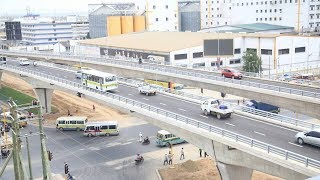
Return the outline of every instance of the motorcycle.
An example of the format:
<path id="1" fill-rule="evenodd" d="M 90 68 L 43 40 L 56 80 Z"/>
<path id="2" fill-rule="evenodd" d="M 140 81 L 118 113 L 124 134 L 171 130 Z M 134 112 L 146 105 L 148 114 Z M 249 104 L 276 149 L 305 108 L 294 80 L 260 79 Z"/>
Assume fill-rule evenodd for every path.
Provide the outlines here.
<path id="1" fill-rule="evenodd" d="M 144 139 L 145 140 L 141 143 L 144 145 L 146 145 L 150 144 L 150 140 L 148 139 Z"/>
<path id="2" fill-rule="evenodd" d="M 142 164 L 144 160 L 144 159 L 141 155 L 141 158 L 137 159 L 135 159 L 135 165 Z"/>

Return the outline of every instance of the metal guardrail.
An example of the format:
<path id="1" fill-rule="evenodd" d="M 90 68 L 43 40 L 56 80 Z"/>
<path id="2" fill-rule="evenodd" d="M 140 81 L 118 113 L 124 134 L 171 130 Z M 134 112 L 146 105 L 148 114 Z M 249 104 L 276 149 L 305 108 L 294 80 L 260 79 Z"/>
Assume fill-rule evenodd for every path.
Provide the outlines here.
<path id="1" fill-rule="evenodd" d="M 31 75 L 40 79 L 44 79 L 56 84 L 61 84 L 64 88 L 68 88 L 72 90 L 76 90 L 77 89 L 82 92 L 85 92 L 86 95 L 90 94 L 98 98 L 105 97 L 110 98 L 121 103 L 135 107 L 140 108 L 150 113 L 154 113 L 192 126 L 201 129 L 219 136 L 223 138 L 227 138 L 245 146 L 259 149 L 270 155 L 277 155 L 281 157 L 286 160 L 290 160 L 304 165 L 306 167 L 312 167 L 320 170 L 320 161 L 315 160 L 281 148 L 247 137 L 212 125 L 196 120 L 168 111 L 159 108 L 137 101 L 111 93 L 107 93 L 94 89 L 86 87 L 78 83 L 54 76 L 35 71 L 21 67 L 14 66 L 8 65 L 0 65 L 2 69 L 11 71 L 29 76 Z"/>
<path id="2" fill-rule="evenodd" d="M 113 57 L 108 59 L 94 56 L 88 57 L 76 55 L 62 54 L 35 52 L 11 51 L 5 51 L 1 50 L 0 53 L 7 54 L 14 53 L 14 55 L 20 54 L 24 56 L 33 56 L 31 55 L 39 56 L 43 56 L 43 58 L 53 57 L 54 58 L 64 58 L 68 59 L 79 60 L 83 62 L 90 63 L 94 62 L 97 63 L 103 63 L 124 66 L 138 68 L 142 70 L 146 70 L 157 71 L 157 73 L 169 73 L 175 75 L 179 75 L 204 79 L 235 84 L 244 86 L 264 89 L 279 92 L 308 97 L 320 99 L 320 93 L 289 88 L 278 86 L 260 83 L 243 80 L 237 80 L 221 77 L 214 75 L 210 75 L 210 72 L 201 72 L 196 70 L 184 68 L 168 66 L 164 65 L 159 65 L 155 66 L 150 64 L 140 64 L 133 62 L 122 60 L 116 60 L 120 58 Z"/>
<path id="3" fill-rule="evenodd" d="M 263 117 L 268 118 L 272 120 L 277 121 L 282 123 L 286 123 L 294 126 L 301 127 L 309 129 L 315 129 L 320 128 L 320 125 L 297 119 L 277 114 L 252 108 L 250 107 L 238 105 L 234 103 L 228 103 L 229 105 L 238 110 L 247 113 Z M 210 98 L 210 97 L 201 96 L 190 93 L 187 93 L 182 91 L 169 88 L 163 88 L 165 87 L 150 84 L 150 86 L 156 89 L 160 92 L 163 92 L 173 94 L 184 97 L 200 101 L 203 101 Z M 74 72 L 76 72 L 75 69 L 69 66 L 45 62 L 42 62 L 38 64 L 41 65 L 56 68 Z M 137 87 L 139 83 L 144 83 L 144 81 L 142 80 L 131 79 L 120 77 L 119 80 L 120 82 L 129 84 Z"/>

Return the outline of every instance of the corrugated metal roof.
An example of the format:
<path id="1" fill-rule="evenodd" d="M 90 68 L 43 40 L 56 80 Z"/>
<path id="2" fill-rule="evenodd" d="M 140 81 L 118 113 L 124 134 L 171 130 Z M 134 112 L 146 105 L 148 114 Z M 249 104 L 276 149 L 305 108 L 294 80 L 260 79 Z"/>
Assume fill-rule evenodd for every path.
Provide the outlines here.
<path id="1" fill-rule="evenodd" d="M 274 30 L 287 29 L 294 29 L 294 27 L 284 26 L 271 24 L 263 23 L 254 23 L 250 24 L 246 24 L 232 25 L 233 27 L 237 27 L 251 30 L 260 31 Z"/>

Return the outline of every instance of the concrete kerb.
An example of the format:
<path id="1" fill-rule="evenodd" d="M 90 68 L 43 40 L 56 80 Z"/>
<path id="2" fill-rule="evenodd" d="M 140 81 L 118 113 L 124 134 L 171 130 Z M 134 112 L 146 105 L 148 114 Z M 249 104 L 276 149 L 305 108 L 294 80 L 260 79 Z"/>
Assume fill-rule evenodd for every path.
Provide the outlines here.
<path id="1" fill-rule="evenodd" d="M 154 170 L 156 171 L 156 173 L 158 180 L 162 180 L 162 178 L 159 172 L 159 169 Z"/>
<path id="2" fill-rule="evenodd" d="M 169 123 L 171 127 L 185 127 L 181 129 L 183 129 L 197 134 L 223 144 L 233 147 L 242 151 L 261 158 L 266 160 L 270 162 L 279 162 L 276 164 L 280 164 L 285 167 L 292 170 L 296 169 L 300 169 L 302 173 L 311 176 L 313 176 L 320 173 L 320 170 L 310 167 L 306 167 L 301 164 L 297 164 L 296 162 L 291 162 L 291 160 L 285 160 L 280 158 L 284 158 L 273 154 L 269 154 L 260 149 L 256 148 L 248 147 L 249 146 L 235 141 L 226 137 L 221 137 L 217 135 L 195 127 L 185 123 L 176 121 L 172 121 L 172 119 L 162 115 L 158 114 L 150 114 L 150 111 L 128 104 L 119 101 L 109 97 L 99 95 L 94 92 L 90 92 L 83 89 L 79 89 L 80 92 L 84 93 L 88 96 L 102 100 L 112 104 L 121 108 L 129 109 L 142 115 L 146 117 L 152 118 L 153 120 L 157 120 L 157 122 L 161 122 L 169 125 Z M 59 84 L 65 88 L 72 90 L 74 87 L 61 82 L 53 82 L 53 80 L 49 80 L 53 83 Z M 255 151 L 252 150 L 255 149 Z M 33 76 L 35 75 L 30 75 Z"/>

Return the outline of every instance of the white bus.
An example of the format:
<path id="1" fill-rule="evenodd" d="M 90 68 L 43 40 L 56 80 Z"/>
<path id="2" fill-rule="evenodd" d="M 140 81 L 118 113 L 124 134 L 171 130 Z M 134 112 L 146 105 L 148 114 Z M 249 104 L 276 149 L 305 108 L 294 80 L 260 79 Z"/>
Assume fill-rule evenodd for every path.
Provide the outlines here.
<path id="1" fill-rule="evenodd" d="M 82 83 L 87 87 L 92 88 L 106 92 L 106 91 L 110 91 L 114 90 L 118 88 L 118 83 L 117 76 L 113 74 L 103 72 L 95 70 L 89 69 L 91 70 L 82 70 Z"/>
<path id="2" fill-rule="evenodd" d="M 118 122 L 116 121 L 104 121 L 100 122 L 93 122 L 87 123 L 85 129 L 83 133 L 83 135 L 88 137 L 95 136 L 104 136 L 115 135 L 119 135 L 119 131 Z"/>

